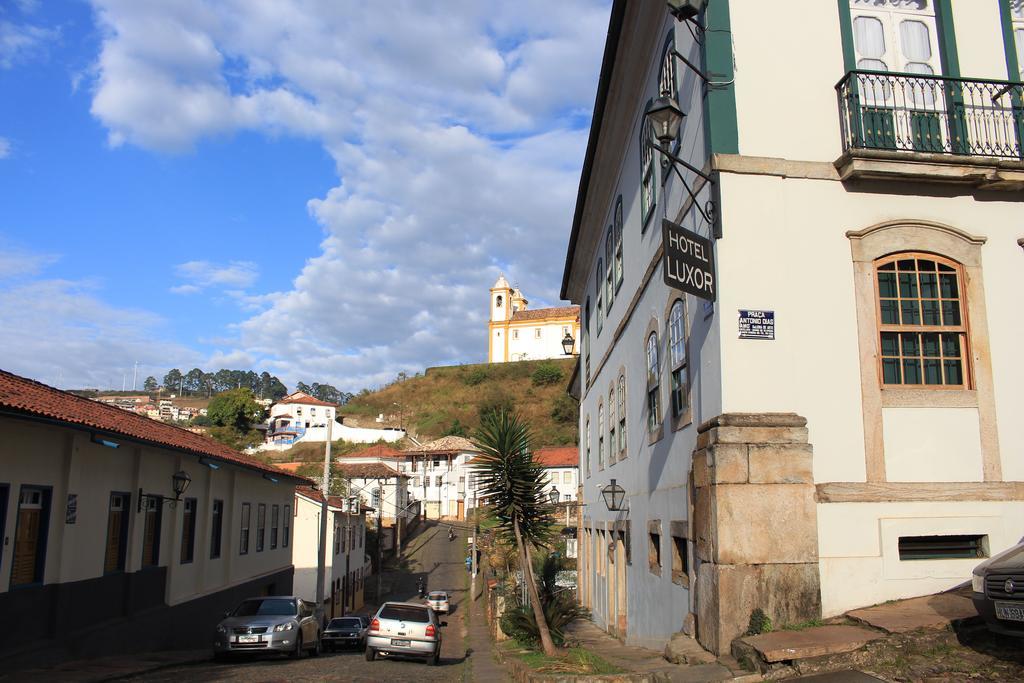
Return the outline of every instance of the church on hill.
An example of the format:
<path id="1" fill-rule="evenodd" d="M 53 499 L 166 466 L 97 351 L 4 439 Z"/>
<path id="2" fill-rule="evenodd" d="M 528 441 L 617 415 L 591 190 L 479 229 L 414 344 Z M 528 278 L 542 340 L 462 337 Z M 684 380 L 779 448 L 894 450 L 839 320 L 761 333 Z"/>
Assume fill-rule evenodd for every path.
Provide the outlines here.
<path id="1" fill-rule="evenodd" d="M 488 362 L 495 363 L 552 358 L 562 358 L 578 355 L 580 323 L 578 306 L 566 306 L 530 310 L 526 299 L 520 290 L 511 286 L 502 274 L 490 290 L 490 313 L 488 327 Z"/>

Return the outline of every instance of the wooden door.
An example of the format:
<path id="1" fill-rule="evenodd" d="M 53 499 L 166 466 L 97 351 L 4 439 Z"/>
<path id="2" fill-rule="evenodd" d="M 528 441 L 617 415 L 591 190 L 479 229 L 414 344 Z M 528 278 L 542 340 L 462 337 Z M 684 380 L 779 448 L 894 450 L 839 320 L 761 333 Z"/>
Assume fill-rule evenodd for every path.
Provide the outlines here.
<path id="1" fill-rule="evenodd" d="M 127 523 L 126 512 L 128 507 L 126 494 L 111 494 L 108 518 L 108 524 L 104 568 L 104 572 L 108 573 L 124 569 L 124 549 L 126 537 L 126 529 Z"/>
<path id="2" fill-rule="evenodd" d="M 464 501 L 460 499 L 457 503 L 457 520 L 464 520 L 465 518 Z"/>
<path id="3" fill-rule="evenodd" d="M 35 583 L 42 580 L 41 557 L 44 548 L 43 539 L 44 527 L 43 491 L 39 489 L 22 489 L 19 501 L 18 515 L 11 580 L 11 586 Z"/>

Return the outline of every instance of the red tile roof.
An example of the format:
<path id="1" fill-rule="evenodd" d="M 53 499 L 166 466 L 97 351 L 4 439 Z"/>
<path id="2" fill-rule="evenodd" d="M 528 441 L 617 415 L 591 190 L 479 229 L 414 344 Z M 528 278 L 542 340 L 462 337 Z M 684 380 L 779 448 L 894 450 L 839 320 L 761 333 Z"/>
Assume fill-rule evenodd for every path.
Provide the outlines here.
<path id="1" fill-rule="evenodd" d="M 285 477 L 291 480 L 305 483 L 309 480 L 260 462 L 210 438 L 179 427 L 53 388 L 38 382 L 0 370 L 0 414 L 5 412 L 47 418 L 70 426 L 95 430 L 115 440 L 119 435 L 151 446 L 168 448 L 227 462 L 250 469 Z"/>
<path id="2" fill-rule="evenodd" d="M 295 392 L 282 398 L 278 403 L 281 404 L 298 404 L 336 407 L 335 404 L 323 401 L 301 391 L 299 392 Z"/>
<path id="3" fill-rule="evenodd" d="M 356 452 L 346 454 L 339 456 L 339 459 L 352 458 L 365 458 L 369 457 L 387 459 L 403 459 L 405 456 L 405 452 L 397 450 L 386 445 L 378 443 Z"/>
<path id="4" fill-rule="evenodd" d="M 558 307 L 527 310 L 520 310 L 513 313 L 512 322 L 518 322 L 536 320 L 573 318 L 578 321 L 579 315 L 579 306 L 569 306 L 565 307 Z"/>
<path id="5" fill-rule="evenodd" d="M 385 479 L 400 478 L 409 479 L 410 477 L 382 463 L 370 463 L 362 464 L 348 463 L 339 465 L 341 475 L 348 479 Z"/>
<path id="6" fill-rule="evenodd" d="M 578 467 L 579 463 L 579 451 L 577 446 L 565 446 L 563 447 L 549 447 L 536 449 L 533 454 L 535 460 L 547 468 L 560 467 Z"/>

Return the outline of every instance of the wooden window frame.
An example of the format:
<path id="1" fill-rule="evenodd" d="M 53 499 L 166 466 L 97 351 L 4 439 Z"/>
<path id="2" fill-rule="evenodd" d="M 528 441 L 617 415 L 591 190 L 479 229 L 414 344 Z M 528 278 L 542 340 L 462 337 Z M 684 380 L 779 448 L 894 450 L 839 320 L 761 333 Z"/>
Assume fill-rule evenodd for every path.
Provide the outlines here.
<path id="1" fill-rule="evenodd" d="M 104 554 L 104 575 L 120 573 L 126 571 L 127 561 L 127 547 L 128 543 L 131 507 L 131 493 L 122 491 L 111 491 L 108 502 L 107 539 L 109 545 L 111 516 L 114 496 L 121 496 L 125 499 L 122 509 L 122 525 L 119 533 L 118 546 L 118 558 L 114 569 L 107 569 L 107 559 L 106 547 Z"/>
<path id="2" fill-rule="evenodd" d="M 619 460 L 625 459 L 627 455 L 626 410 L 627 405 L 625 371 L 624 367 L 620 369 L 615 386 L 617 406 L 618 428 L 618 439 L 617 450 Z"/>
<path id="3" fill-rule="evenodd" d="M 143 496 L 143 534 L 141 542 L 142 549 L 140 568 L 143 570 L 160 567 L 160 554 L 163 508 L 164 496 L 147 494 Z M 148 506 L 152 503 L 154 511 L 154 529 L 152 551 L 152 562 L 147 563 L 146 553 L 145 532 L 148 515 Z"/>
<path id="4" fill-rule="evenodd" d="M 875 320 L 878 333 L 878 345 L 879 351 L 876 355 L 876 369 L 879 385 L 883 392 L 895 390 L 961 391 L 974 389 L 970 320 L 967 302 L 967 275 L 962 264 L 952 259 L 933 253 L 921 251 L 906 251 L 892 253 L 874 260 L 874 286 Z M 925 384 L 922 361 L 921 383 L 885 383 L 883 367 L 885 357 L 882 352 L 882 335 L 887 334 L 957 334 L 960 338 L 960 357 L 963 384 Z M 879 279 L 881 267 L 891 263 L 895 265 L 897 296 L 894 300 L 898 307 L 904 301 L 915 301 L 920 310 L 921 302 L 931 300 L 920 296 L 919 276 L 923 271 L 917 269 L 917 260 L 925 260 L 950 267 L 955 275 L 958 295 L 956 299 L 961 325 L 915 325 L 882 323 L 882 300 Z M 913 272 L 918 279 L 915 283 L 918 289 L 916 297 L 901 297 L 899 290 L 899 273 Z M 911 259 L 915 261 L 915 271 L 899 271 L 899 262 Z M 942 302 L 950 300 L 941 298 L 941 284 L 937 281 L 936 285 L 940 298 L 934 300 L 938 302 L 941 316 Z M 946 358 L 942 353 L 942 343 L 940 340 L 940 370 L 945 381 L 943 362 Z M 900 375 L 902 380 L 904 372 L 901 362 Z M 898 358 L 902 361 L 904 357 L 901 349 Z M 923 361 L 923 354 L 915 357 Z M 937 280 L 941 272 L 936 270 Z"/>
<path id="5" fill-rule="evenodd" d="M 591 450 L 592 446 L 591 429 L 591 422 L 589 414 L 585 420 L 585 426 L 586 430 L 585 435 L 585 462 L 585 475 L 588 479 L 591 475 Z"/>
<path id="6" fill-rule="evenodd" d="M 196 525 L 198 509 L 198 502 L 197 498 L 192 497 L 183 499 L 182 511 L 182 525 L 181 540 L 179 558 L 179 564 L 188 564 L 193 562 L 195 557 Z M 188 512 L 188 507 L 191 502 L 191 513 Z"/>
<path id="7" fill-rule="evenodd" d="M 607 426 L 608 442 L 609 464 L 613 464 L 618 460 L 617 437 L 617 432 L 618 422 L 616 409 L 615 382 L 613 381 L 609 389 L 608 396 L 608 405 Z"/>
<path id="8" fill-rule="evenodd" d="M 689 308 L 687 298 L 673 294 L 669 298 L 665 311 L 668 360 L 671 427 L 673 431 L 677 431 L 691 424 L 692 420 L 691 384 L 689 346 Z M 682 307 L 682 314 L 679 332 L 681 336 L 680 343 L 682 347 L 681 358 L 677 359 L 674 354 L 675 338 L 673 331 L 673 314 L 677 302 Z M 677 409 L 674 384 L 677 372 L 681 374 L 683 389 L 683 405 L 682 410 Z"/>
<path id="9" fill-rule="evenodd" d="M 210 547 L 210 559 L 220 559 L 222 552 L 224 512 L 224 501 L 221 499 L 213 499 L 211 506 L 211 524 Z"/>
<path id="10" fill-rule="evenodd" d="M 686 521 L 670 521 L 669 526 L 669 533 L 671 541 L 672 562 L 671 569 L 671 579 L 673 583 L 687 588 L 690 586 L 689 573 L 690 562 L 689 555 L 689 541 Z"/>
<path id="11" fill-rule="evenodd" d="M 263 552 L 265 548 L 266 514 L 266 503 L 259 503 L 257 507 L 257 512 L 256 529 L 257 533 L 256 538 L 256 553 Z"/>
<path id="12" fill-rule="evenodd" d="M 25 484 L 19 488 L 17 502 L 15 509 L 15 532 L 12 542 L 13 546 L 9 580 L 9 589 L 42 585 L 45 577 L 46 557 L 48 547 L 50 519 L 52 512 L 52 486 Z M 17 557 L 17 540 L 21 522 L 22 494 L 27 490 L 40 491 L 40 516 L 39 527 L 40 531 L 33 570 L 33 580 L 28 582 L 15 583 L 15 569 Z"/>
<path id="13" fill-rule="evenodd" d="M 250 543 L 251 539 L 251 503 L 243 502 L 241 505 L 240 520 L 239 555 L 245 555 L 249 554 Z"/>
<path id="14" fill-rule="evenodd" d="M 646 231 L 654 215 L 657 204 L 657 188 L 656 167 L 654 149 L 647 143 L 653 138 L 653 131 L 647 117 L 641 117 L 639 141 L 641 180 L 640 194 L 641 210 L 641 234 Z M 643 111 L 647 111 L 653 99 L 649 99 L 645 105 Z"/>
<path id="15" fill-rule="evenodd" d="M 604 459 L 604 425 L 604 410 L 603 403 L 600 399 L 598 402 L 598 419 L 597 430 L 598 440 L 597 463 L 597 468 L 599 472 L 605 469 Z"/>
<path id="16" fill-rule="evenodd" d="M 622 197 L 620 194 L 616 200 L 613 218 L 614 240 L 614 260 L 615 264 L 614 268 L 615 290 L 616 294 L 621 287 L 624 279 L 623 246 L 623 208 Z"/>
<path id="17" fill-rule="evenodd" d="M 282 537 L 282 548 L 285 548 L 289 547 L 291 536 L 291 506 L 285 504 L 283 514 Z"/>
<path id="18" fill-rule="evenodd" d="M 270 543 L 270 550 L 278 549 L 280 518 L 280 504 L 273 504 L 271 507 Z"/>
<path id="19" fill-rule="evenodd" d="M 647 431 L 649 444 L 653 443 L 663 436 L 664 414 L 660 391 L 662 362 L 657 320 L 652 320 L 644 337 L 645 381 L 645 409 L 647 413 Z M 653 344 L 654 361 L 652 366 L 652 338 Z"/>
<path id="20" fill-rule="evenodd" d="M 615 258 L 614 229 L 612 225 L 609 225 L 606 230 L 605 249 L 605 264 L 604 281 L 606 305 L 606 312 L 611 310 L 615 297 L 616 290 L 614 282 L 615 281 L 614 268 Z"/>
<path id="21" fill-rule="evenodd" d="M 603 259 L 599 258 L 597 264 L 596 299 L 596 335 L 599 336 L 603 330 L 604 324 L 603 284 L 603 274 L 604 266 Z"/>

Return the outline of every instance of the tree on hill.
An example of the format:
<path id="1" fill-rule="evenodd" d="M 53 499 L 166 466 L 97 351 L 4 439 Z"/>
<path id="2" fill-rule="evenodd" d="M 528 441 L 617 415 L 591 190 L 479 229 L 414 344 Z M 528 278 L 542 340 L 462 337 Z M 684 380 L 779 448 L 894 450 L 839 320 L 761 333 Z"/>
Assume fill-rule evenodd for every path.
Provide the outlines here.
<path id="1" fill-rule="evenodd" d="M 296 392 L 302 392 L 312 396 L 312 388 L 305 383 L 300 381 L 296 385 Z"/>
<path id="2" fill-rule="evenodd" d="M 170 392 L 179 392 L 179 387 L 183 377 L 179 369 L 176 368 L 169 371 L 164 377 L 163 386 Z"/>
<path id="3" fill-rule="evenodd" d="M 144 381 L 144 390 L 148 392 L 153 392 L 157 391 L 158 387 L 158 383 L 155 377 L 149 375 Z"/>
<path id="4" fill-rule="evenodd" d="M 275 376 L 271 375 L 265 371 L 259 375 L 260 393 L 261 397 L 276 400 L 284 397 L 288 393 L 285 385 Z"/>
<path id="5" fill-rule="evenodd" d="M 240 431 L 247 431 L 253 422 L 257 421 L 262 413 L 262 408 L 256 403 L 250 390 L 246 388 L 229 390 L 219 394 L 210 401 L 207 415 L 213 424 L 219 426 L 232 427 Z"/>

